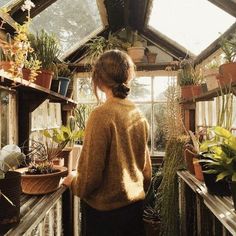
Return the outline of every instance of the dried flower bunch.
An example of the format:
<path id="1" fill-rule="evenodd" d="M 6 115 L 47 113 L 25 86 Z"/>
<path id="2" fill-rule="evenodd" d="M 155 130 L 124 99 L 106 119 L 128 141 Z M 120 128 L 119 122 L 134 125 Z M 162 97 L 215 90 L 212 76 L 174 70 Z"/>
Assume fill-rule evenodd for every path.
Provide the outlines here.
<path id="1" fill-rule="evenodd" d="M 12 61 L 10 72 L 12 73 L 14 77 L 22 77 L 22 68 L 25 67 L 31 70 L 29 77 L 30 81 L 33 82 L 38 74 L 39 68 L 40 70 L 41 62 L 35 57 L 33 58 L 28 56 L 34 51 L 31 45 L 28 37 L 29 31 L 29 26 L 31 22 L 30 13 L 31 8 L 35 6 L 34 3 L 29 0 L 26 0 L 23 5 L 22 8 L 23 11 L 27 10 L 28 14 L 27 16 L 27 20 L 21 25 L 17 23 L 15 25 L 15 35 L 11 41 L 10 35 L 7 38 L 7 42 L 1 40 L 0 43 L 1 50 L 0 55 L 1 60 L 8 61 Z M 3 25 L 0 26 L 3 28 Z"/>

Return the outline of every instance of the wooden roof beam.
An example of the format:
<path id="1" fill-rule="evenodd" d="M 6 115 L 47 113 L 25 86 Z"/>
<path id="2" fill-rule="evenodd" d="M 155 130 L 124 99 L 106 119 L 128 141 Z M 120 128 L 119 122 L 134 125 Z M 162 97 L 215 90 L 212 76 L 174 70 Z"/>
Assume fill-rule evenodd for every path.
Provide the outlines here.
<path id="1" fill-rule="evenodd" d="M 220 44 L 219 44 L 222 37 L 227 37 L 231 34 L 236 32 L 236 21 L 228 30 L 217 39 L 209 46 L 203 51 L 195 58 L 194 62 L 196 65 L 201 63 L 202 61 L 206 59 L 212 54 L 220 48 Z"/>
<path id="2" fill-rule="evenodd" d="M 160 49 L 164 50 L 165 51 L 176 59 L 182 59 L 192 57 L 194 56 L 186 50 L 180 46 L 177 46 L 177 43 L 173 42 L 170 40 L 165 39 L 164 36 L 161 36 L 157 33 L 156 33 L 154 29 L 153 29 L 146 28 L 142 30 L 141 33 L 143 35 L 151 41 L 151 42 L 160 47 Z"/>
<path id="3" fill-rule="evenodd" d="M 32 8 L 30 13 L 32 18 L 34 17 L 44 10 L 52 4 L 56 2 L 58 0 L 35 0 L 34 2 L 35 6 L 36 7 Z M 19 5 L 17 5 L 17 7 L 12 9 L 12 11 L 10 13 L 13 19 L 20 23 L 23 23 L 26 19 L 27 14 L 26 10 L 25 12 L 22 11 Z"/>
<path id="4" fill-rule="evenodd" d="M 209 1 L 218 7 L 227 12 L 233 16 L 236 17 L 236 1 L 234 0 L 207 0 Z"/>

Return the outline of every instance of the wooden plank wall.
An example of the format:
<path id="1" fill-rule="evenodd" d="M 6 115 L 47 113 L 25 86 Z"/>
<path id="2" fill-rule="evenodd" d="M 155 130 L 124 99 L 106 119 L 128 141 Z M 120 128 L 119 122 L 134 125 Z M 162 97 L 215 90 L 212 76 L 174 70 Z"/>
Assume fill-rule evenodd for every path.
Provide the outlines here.
<path id="1" fill-rule="evenodd" d="M 0 89 L 0 138 L 0 145 L 1 147 L 8 144 L 18 144 L 18 140 L 17 113 L 17 104 L 16 93 L 11 91 L 12 92 L 2 89 Z"/>

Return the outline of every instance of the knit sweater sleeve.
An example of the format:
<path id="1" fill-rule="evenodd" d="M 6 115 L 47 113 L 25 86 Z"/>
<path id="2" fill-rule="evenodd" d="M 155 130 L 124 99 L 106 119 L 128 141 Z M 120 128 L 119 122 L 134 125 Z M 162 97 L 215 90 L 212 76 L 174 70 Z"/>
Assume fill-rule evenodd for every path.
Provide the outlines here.
<path id="1" fill-rule="evenodd" d="M 81 198 L 87 197 L 95 190 L 100 186 L 102 180 L 104 167 L 105 166 L 105 162 L 107 151 L 109 147 L 110 133 L 108 122 L 104 118 L 102 114 L 96 110 L 91 113 L 86 126 L 84 141 L 82 150 L 77 168 L 77 174 L 74 178 L 72 182 L 71 187 L 73 193 Z"/>

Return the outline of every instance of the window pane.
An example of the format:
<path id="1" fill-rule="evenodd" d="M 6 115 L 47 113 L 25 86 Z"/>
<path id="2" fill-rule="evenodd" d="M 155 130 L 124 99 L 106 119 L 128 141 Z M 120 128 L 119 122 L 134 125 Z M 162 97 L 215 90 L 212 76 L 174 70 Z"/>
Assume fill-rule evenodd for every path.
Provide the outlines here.
<path id="1" fill-rule="evenodd" d="M 137 106 L 146 118 L 148 122 L 150 127 L 151 127 L 151 108 L 152 108 L 151 104 L 137 104 Z M 151 149 L 151 131 L 150 129 L 149 136 L 148 144 L 150 151 Z"/>
<path id="2" fill-rule="evenodd" d="M 155 105 L 154 103 L 153 120 L 153 151 L 163 152 L 165 149 L 165 141 L 166 143 L 164 126 L 165 127 L 164 123 L 166 108 L 166 103 L 156 103 Z"/>
<path id="3" fill-rule="evenodd" d="M 153 85 L 154 99 L 156 101 L 166 101 L 166 98 L 165 93 L 168 87 L 172 84 L 176 82 L 176 80 L 174 77 L 174 81 L 172 77 L 171 78 L 166 76 L 167 77 L 154 77 Z"/>
<path id="4" fill-rule="evenodd" d="M 148 25 L 171 39 L 175 41 L 193 53 L 197 55 L 219 37 L 219 33 L 223 33 L 235 22 L 235 18 L 213 4 L 209 2 L 211 1 L 201 0 L 154 0 L 153 2 L 153 6 Z M 166 18 L 168 15 L 168 20 Z"/>
<path id="5" fill-rule="evenodd" d="M 95 97 L 93 92 L 92 83 L 91 79 L 87 78 L 78 78 L 77 80 L 77 84 L 78 98 L 77 96 L 78 102 L 96 102 L 96 97 Z"/>
<path id="6" fill-rule="evenodd" d="M 0 7 L 2 7 L 6 5 L 9 5 L 7 4 L 15 1 L 13 0 L 14 1 L 11 0 L 1 0 L 0 3 Z"/>
<path id="7" fill-rule="evenodd" d="M 139 78 L 134 78 L 131 82 L 131 89 L 130 93 L 129 98 L 130 99 L 134 101 L 151 101 L 151 77 L 137 77 Z"/>
<path id="8" fill-rule="evenodd" d="M 52 32 L 56 34 L 61 42 L 62 48 L 63 53 L 68 50 L 72 51 L 76 49 L 80 45 L 82 41 L 96 30 L 102 29 L 102 23 L 100 17 L 99 11 L 95 0 L 58 0 L 47 8 L 37 16 L 33 18 L 33 23 L 32 28 L 34 31 L 39 30 L 39 26 L 44 29 L 48 32 Z"/>

